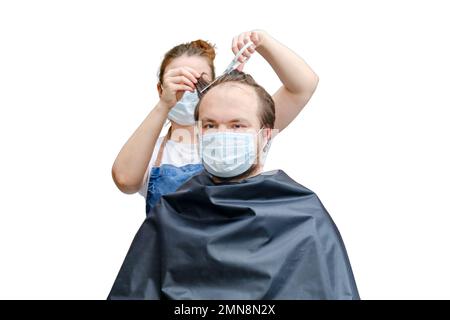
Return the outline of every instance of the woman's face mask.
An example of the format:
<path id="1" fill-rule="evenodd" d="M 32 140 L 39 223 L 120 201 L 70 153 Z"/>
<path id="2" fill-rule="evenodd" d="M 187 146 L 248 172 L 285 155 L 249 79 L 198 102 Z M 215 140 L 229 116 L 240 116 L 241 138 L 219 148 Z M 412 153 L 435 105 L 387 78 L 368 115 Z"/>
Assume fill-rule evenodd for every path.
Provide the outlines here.
<path id="1" fill-rule="evenodd" d="M 258 148 L 257 147 L 257 137 L 261 131 L 260 129 L 258 133 L 250 132 L 216 132 L 203 134 L 200 138 L 200 153 L 205 169 L 210 173 L 215 176 L 223 178 L 228 178 L 240 175 L 249 169 L 253 164 L 257 163 Z"/>
<path id="2" fill-rule="evenodd" d="M 199 102 L 199 98 L 196 90 L 193 92 L 185 91 L 182 97 L 171 109 L 168 114 L 168 118 L 173 121 L 181 125 L 194 125 L 195 123 L 194 114 L 195 108 L 198 102 Z"/>

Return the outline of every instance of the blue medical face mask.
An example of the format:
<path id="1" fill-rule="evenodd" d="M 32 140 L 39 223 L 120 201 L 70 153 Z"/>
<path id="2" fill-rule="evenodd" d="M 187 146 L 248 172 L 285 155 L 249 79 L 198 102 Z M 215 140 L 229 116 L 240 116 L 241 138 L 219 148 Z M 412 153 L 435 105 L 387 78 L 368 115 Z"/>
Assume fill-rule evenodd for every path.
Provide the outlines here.
<path id="1" fill-rule="evenodd" d="M 248 170 L 252 165 L 256 163 L 257 157 L 257 149 L 255 132 L 215 132 L 213 133 L 206 133 L 200 137 L 200 153 L 204 167 L 210 173 L 215 176 L 223 178 L 228 178 L 237 176 Z M 261 130 L 256 134 L 258 135 Z"/>
<path id="2" fill-rule="evenodd" d="M 181 125 L 195 125 L 194 113 L 196 106 L 199 102 L 199 98 L 196 90 L 193 92 L 185 91 L 182 97 L 171 109 L 168 114 L 168 118 L 173 121 Z"/>

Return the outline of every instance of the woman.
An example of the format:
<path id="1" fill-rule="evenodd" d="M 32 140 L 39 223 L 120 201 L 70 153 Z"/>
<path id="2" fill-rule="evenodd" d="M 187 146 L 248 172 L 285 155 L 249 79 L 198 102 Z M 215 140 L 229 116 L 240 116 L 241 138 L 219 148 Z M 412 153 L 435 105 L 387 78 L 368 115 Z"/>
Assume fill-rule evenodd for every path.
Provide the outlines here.
<path id="1" fill-rule="evenodd" d="M 191 177 L 203 169 L 197 149 L 193 123 L 188 124 L 180 119 L 178 123 L 172 119 L 167 136 L 158 138 L 163 126 L 171 111 L 186 91 L 193 93 L 200 77 L 208 81 L 214 80 L 215 76 L 214 64 L 215 52 L 213 45 L 201 40 L 188 43 L 178 45 L 167 52 L 161 64 L 157 88 L 160 100 L 121 149 L 112 167 L 112 175 L 115 183 L 122 192 L 131 194 L 139 191 L 146 199 L 146 211 L 147 215 L 162 195 L 173 192 Z M 247 48 L 240 59 L 241 64 L 238 68 L 241 72 L 245 63 L 254 52 L 258 52 L 270 64 L 282 83 L 282 85 L 272 97 L 275 103 L 276 113 L 275 129 L 282 130 L 296 117 L 310 99 L 318 84 L 318 77 L 305 61 L 262 29 L 244 32 L 233 38 L 232 50 L 235 55 L 250 40 L 254 45 Z"/>

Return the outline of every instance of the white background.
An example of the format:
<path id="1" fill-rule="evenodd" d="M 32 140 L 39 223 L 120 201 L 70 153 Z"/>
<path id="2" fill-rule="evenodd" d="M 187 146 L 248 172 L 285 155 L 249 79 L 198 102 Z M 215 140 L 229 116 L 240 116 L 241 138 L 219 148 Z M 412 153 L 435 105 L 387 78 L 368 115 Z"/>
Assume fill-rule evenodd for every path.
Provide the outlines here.
<path id="1" fill-rule="evenodd" d="M 313 97 L 297 119 L 273 142 L 266 169 L 281 168 L 299 182 L 317 193 L 339 227 L 348 251 L 362 299 L 450 299 L 450 271 L 449 136 L 450 20 L 446 1 L 190 1 L 1 1 L 0 5 L 0 198 L 0 299 L 105 299 L 134 236 L 145 216 L 145 200 L 139 195 L 124 195 L 116 188 L 111 177 L 111 166 L 121 147 L 157 102 L 157 71 L 165 51 L 178 44 L 201 38 L 217 44 L 216 72 L 221 73 L 232 58 L 231 43 L 233 36 L 254 29 L 263 29 L 304 58 L 320 77 L 320 83 Z M 256 53 L 245 69 L 272 94 L 281 84 L 268 63 Z"/>

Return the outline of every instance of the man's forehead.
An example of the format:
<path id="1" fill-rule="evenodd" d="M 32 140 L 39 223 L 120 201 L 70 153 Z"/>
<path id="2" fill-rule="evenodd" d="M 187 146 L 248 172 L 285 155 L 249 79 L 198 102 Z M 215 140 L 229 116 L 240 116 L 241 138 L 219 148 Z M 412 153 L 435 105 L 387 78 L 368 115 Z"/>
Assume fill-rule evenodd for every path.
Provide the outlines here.
<path id="1" fill-rule="evenodd" d="M 200 120 L 204 120 L 208 119 L 220 122 L 226 122 L 233 121 L 237 119 L 245 119 L 250 122 L 258 121 L 257 115 L 258 105 L 257 96 L 252 87 L 244 84 L 229 82 L 231 83 L 224 83 L 212 88 L 203 98 L 200 106 L 199 115 Z"/>
<path id="2" fill-rule="evenodd" d="M 227 82 L 216 86 L 210 89 L 204 97 L 204 100 L 209 102 L 209 100 L 223 99 L 237 101 L 243 100 L 246 104 L 252 102 L 257 103 L 257 96 L 254 88 L 248 85 L 235 82 Z"/>

